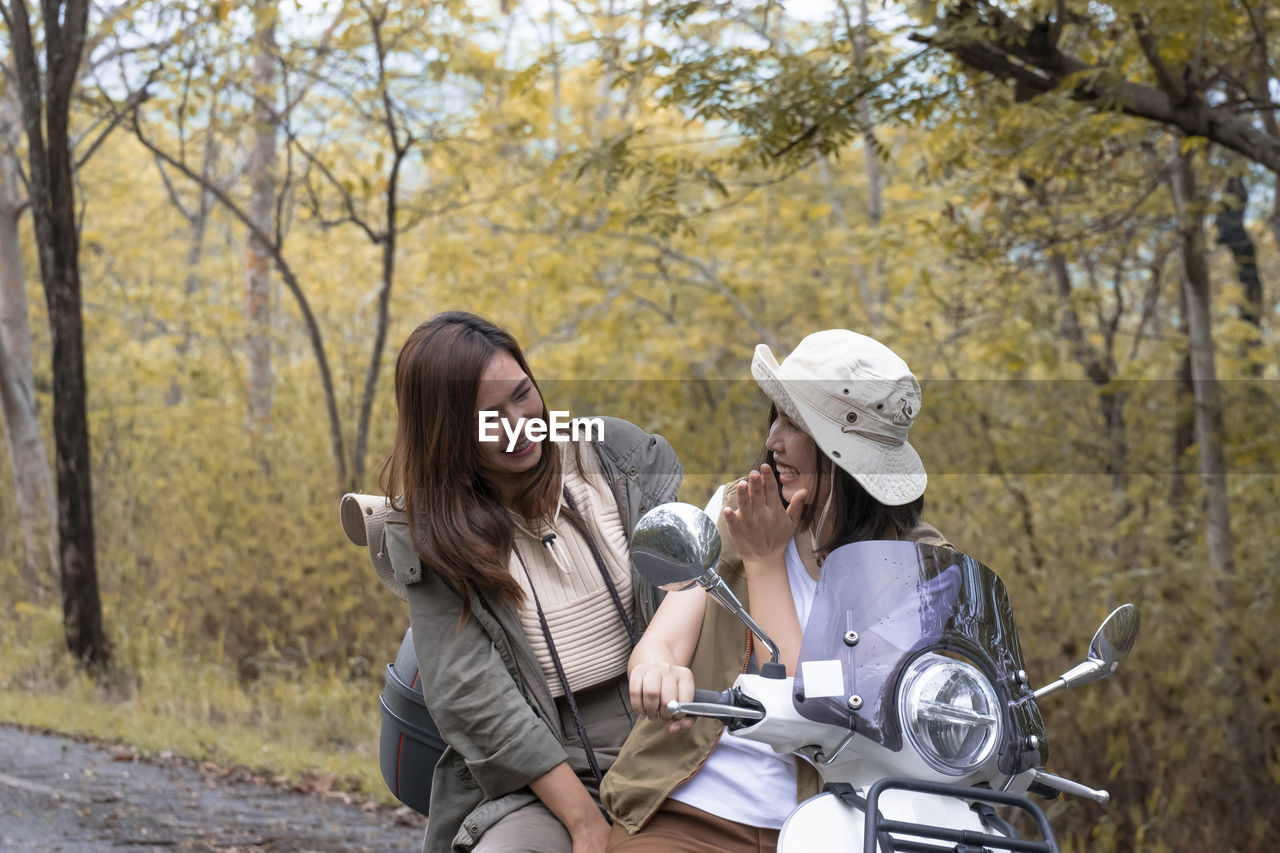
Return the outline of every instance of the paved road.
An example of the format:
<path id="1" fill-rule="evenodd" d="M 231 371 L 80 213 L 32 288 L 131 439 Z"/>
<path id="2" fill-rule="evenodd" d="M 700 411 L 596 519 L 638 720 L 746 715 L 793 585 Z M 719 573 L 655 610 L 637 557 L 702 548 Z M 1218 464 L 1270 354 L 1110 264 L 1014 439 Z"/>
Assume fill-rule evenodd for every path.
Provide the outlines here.
<path id="1" fill-rule="evenodd" d="M 266 853 L 366 851 L 418 853 L 425 823 L 415 815 L 398 815 L 343 801 L 343 797 L 301 793 L 235 779 L 248 773 L 209 773 L 183 762 L 142 762 L 121 750 L 0 725 L 0 851 L 97 851 L 262 851 Z"/>

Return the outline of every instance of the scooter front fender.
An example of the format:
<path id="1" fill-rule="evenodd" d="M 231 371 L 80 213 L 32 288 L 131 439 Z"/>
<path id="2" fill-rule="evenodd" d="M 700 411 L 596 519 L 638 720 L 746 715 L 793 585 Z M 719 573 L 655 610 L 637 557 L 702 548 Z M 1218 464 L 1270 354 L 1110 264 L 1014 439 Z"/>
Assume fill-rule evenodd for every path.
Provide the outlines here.
<path id="1" fill-rule="evenodd" d="M 865 827 L 863 808 L 848 804 L 832 793 L 822 793 L 803 802 L 789 815 L 781 831 L 776 853 L 874 853 L 863 850 Z M 966 802 L 957 798 L 897 790 L 884 792 L 880 799 L 880 812 L 887 819 L 983 833 L 993 833 Z M 877 845 L 876 853 L 889 853 Z"/>

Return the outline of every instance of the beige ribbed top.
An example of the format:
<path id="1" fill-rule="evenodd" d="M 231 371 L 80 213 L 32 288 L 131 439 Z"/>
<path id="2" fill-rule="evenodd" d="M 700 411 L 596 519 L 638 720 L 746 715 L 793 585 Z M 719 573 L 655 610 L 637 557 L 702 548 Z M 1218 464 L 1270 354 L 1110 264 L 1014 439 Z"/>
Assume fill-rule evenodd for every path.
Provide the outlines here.
<path id="1" fill-rule="evenodd" d="M 541 523 L 533 527 L 516 520 L 515 546 L 525 567 L 513 552 L 508 566 L 526 595 L 520 618 L 553 696 L 564 694 L 541 628 L 529 580 L 540 602 L 571 690 L 576 692 L 624 673 L 631 649 L 628 636 L 586 540 L 561 512 L 565 504 L 562 498 L 551 526 Z M 585 446 L 576 455 L 568 444 L 562 444 L 563 479 L 599 550 L 627 613 L 631 612 L 633 593 L 631 585 L 628 544 L 624 525 L 613 493 L 592 448 Z M 550 545 L 543 544 L 543 538 L 553 531 L 556 535 Z"/>

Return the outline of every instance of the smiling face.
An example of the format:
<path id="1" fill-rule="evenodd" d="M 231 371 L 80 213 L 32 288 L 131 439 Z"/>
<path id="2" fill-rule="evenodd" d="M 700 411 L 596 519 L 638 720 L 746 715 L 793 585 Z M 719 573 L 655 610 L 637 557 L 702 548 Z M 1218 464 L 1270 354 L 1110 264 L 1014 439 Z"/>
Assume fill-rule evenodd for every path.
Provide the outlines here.
<path id="1" fill-rule="evenodd" d="M 514 448 L 508 453 L 508 429 L 514 430 L 521 419 L 545 418 L 544 402 L 532 380 L 512 355 L 500 349 L 488 362 L 478 382 L 476 398 L 477 426 L 473 433 L 477 440 L 481 471 L 486 479 L 502 493 L 518 489 L 520 477 L 535 467 L 544 451 L 543 443 L 530 441 L 522 428 Z M 498 441 L 478 442 L 478 413 L 482 411 L 496 411 L 502 423 Z"/>
<path id="2" fill-rule="evenodd" d="M 820 455 L 813 439 L 783 413 L 778 411 L 776 419 L 771 423 L 765 445 L 773 456 L 773 467 L 779 482 L 783 499 L 790 502 L 801 489 L 807 490 L 810 504 L 825 500 L 824 490 L 830 477 L 821 471 Z"/>

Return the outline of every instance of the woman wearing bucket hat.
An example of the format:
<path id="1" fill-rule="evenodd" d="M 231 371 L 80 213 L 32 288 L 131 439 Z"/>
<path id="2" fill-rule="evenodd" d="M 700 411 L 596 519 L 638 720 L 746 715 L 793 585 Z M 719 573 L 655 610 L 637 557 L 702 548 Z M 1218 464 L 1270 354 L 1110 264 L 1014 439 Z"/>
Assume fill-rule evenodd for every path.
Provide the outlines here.
<path id="1" fill-rule="evenodd" d="M 382 471 L 382 489 L 390 497 L 374 562 L 385 585 L 407 600 L 425 703 L 447 747 L 434 767 L 425 853 L 449 851 L 556 851 L 592 853 L 602 850 L 610 828 L 598 803 L 598 784 L 631 728 L 632 719 L 625 668 L 629 653 L 652 608 L 629 566 L 626 540 L 646 507 L 674 499 L 683 471 L 669 443 L 621 420 L 598 417 L 596 431 L 562 443 L 521 424 L 552 421 L 518 344 L 508 332 L 475 315 L 451 311 L 434 317 L 413 331 L 399 353 L 395 373 L 397 426 L 393 449 Z M 500 441 L 485 441 L 486 417 L 501 426 Z"/>
<path id="2" fill-rule="evenodd" d="M 906 439 L 922 399 L 919 385 L 903 360 L 881 343 L 845 329 L 810 334 L 780 365 L 766 345 L 757 346 L 751 372 L 772 403 L 763 459 L 757 470 L 717 491 L 707 510 L 717 519 L 723 545 L 720 574 L 780 648 L 782 662 L 793 671 L 822 559 L 840 544 L 871 539 L 904 539 L 946 545 L 939 532 L 920 520 L 927 477 L 919 456 Z M 631 697 L 640 719 L 606 780 L 601 795 L 615 821 L 609 849 L 624 853 L 774 850 L 780 827 L 796 803 L 818 793 L 819 778 L 811 768 L 758 743 L 730 735 L 716 720 L 671 719 L 665 707 L 668 700 L 690 701 L 695 684 L 718 689 L 757 664 L 751 635 L 724 609 L 706 604 L 707 596 L 698 588 L 668 595 L 630 658 Z"/>

